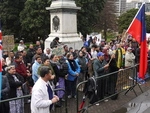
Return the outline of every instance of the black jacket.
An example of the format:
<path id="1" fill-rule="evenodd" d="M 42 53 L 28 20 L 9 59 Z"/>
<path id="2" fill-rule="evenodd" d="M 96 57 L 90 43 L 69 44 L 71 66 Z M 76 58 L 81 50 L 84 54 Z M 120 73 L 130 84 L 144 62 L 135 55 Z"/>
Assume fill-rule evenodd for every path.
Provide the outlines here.
<path id="1" fill-rule="evenodd" d="M 8 79 L 10 87 L 9 98 L 13 98 L 17 97 L 17 92 L 16 92 L 18 87 L 22 87 L 23 82 L 24 84 L 24 79 L 21 75 L 17 74 L 15 74 L 19 81 L 15 81 L 13 77 L 10 73 L 6 73 L 6 75 Z"/>
<path id="2" fill-rule="evenodd" d="M 30 49 L 30 47 L 27 52 L 27 63 L 31 63 L 32 62 L 32 58 L 35 54 L 35 50 L 34 49 Z"/>

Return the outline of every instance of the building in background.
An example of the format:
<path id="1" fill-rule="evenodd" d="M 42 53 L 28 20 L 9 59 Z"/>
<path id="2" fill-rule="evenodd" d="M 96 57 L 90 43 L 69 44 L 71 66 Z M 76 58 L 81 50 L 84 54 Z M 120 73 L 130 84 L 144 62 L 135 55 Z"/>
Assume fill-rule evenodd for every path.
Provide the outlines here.
<path id="1" fill-rule="evenodd" d="M 134 0 L 130 2 L 127 2 L 126 5 L 126 11 L 130 10 L 131 9 L 136 8 L 137 4 L 139 1 L 138 0 Z"/>
<path id="2" fill-rule="evenodd" d="M 126 10 L 126 0 L 115 0 L 116 11 L 116 15 L 119 16 L 125 12 Z"/>
<path id="3" fill-rule="evenodd" d="M 150 2 L 147 0 L 140 0 L 141 2 L 138 2 L 139 0 L 135 1 L 136 0 L 129 2 L 126 3 L 126 11 L 127 11 L 134 8 L 139 9 L 143 2 L 145 2 L 145 11 L 147 15 L 150 15 Z M 146 3 L 146 1 L 147 1 L 147 2 Z"/>

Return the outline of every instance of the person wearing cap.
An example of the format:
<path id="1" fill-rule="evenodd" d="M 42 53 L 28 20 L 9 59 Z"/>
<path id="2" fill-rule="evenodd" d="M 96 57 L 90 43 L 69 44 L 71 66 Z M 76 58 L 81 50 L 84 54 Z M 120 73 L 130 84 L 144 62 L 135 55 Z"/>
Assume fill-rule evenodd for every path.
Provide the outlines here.
<path id="1" fill-rule="evenodd" d="M 132 51 L 132 48 L 130 47 L 128 47 L 125 55 L 125 68 L 127 68 L 133 66 L 134 66 L 135 62 L 135 56 Z M 127 69 L 127 72 L 130 77 L 128 78 L 133 78 L 134 74 L 133 76 L 133 69 L 131 68 L 132 69 Z"/>
<path id="2" fill-rule="evenodd" d="M 98 59 L 94 60 L 93 64 L 94 76 L 98 77 L 101 76 L 105 75 L 108 71 L 109 63 L 108 65 L 104 58 L 104 53 L 100 52 L 98 52 L 97 54 L 97 58 Z M 97 80 L 98 89 L 97 90 L 98 99 L 100 100 L 104 98 L 105 94 L 106 84 L 106 79 L 105 78 L 101 78 Z"/>
<path id="3" fill-rule="evenodd" d="M 134 66 L 135 60 L 135 56 L 132 51 L 132 48 L 130 47 L 128 47 L 125 55 L 125 66 L 126 68 L 132 66 Z"/>
<path id="4" fill-rule="evenodd" d="M 25 45 L 23 40 L 20 40 L 20 42 L 17 48 L 18 51 L 22 51 L 27 48 L 26 45 Z"/>

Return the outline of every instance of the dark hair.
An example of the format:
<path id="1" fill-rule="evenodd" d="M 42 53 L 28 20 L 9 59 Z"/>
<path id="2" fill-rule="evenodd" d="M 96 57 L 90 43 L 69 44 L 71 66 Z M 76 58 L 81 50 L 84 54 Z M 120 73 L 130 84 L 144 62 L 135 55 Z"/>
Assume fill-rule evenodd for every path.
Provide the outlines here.
<path id="1" fill-rule="evenodd" d="M 35 58 L 36 61 L 39 57 L 40 58 L 42 57 L 40 55 L 36 55 Z"/>
<path id="2" fill-rule="evenodd" d="M 80 50 L 84 49 L 83 48 L 87 49 L 87 47 L 83 46 L 82 46 Z"/>
<path id="3" fill-rule="evenodd" d="M 70 53 L 68 53 L 66 57 L 67 57 L 68 60 L 69 58 L 72 54 Z"/>
<path id="4" fill-rule="evenodd" d="M 81 50 L 78 51 L 78 57 L 80 52 L 83 54 L 85 53 Z"/>
<path id="5" fill-rule="evenodd" d="M 91 48 L 87 48 L 87 52 L 90 53 L 91 52 Z"/>
<path id="6" fill-rule="evenodd" d="M 67 52 L 63 55 L 66 56 L 68 56 L 66 55 L 70 52 Z"/>
<path id="7" fill-rule="evenodd" d="M 55 41 L 56 39 L 58 42 L 59 38 L 60 37 L 55 37 Z"/>
<path id="8" fill-rule="evenodd" d="M 99 46 L 95 45 L 92 45 L 91 48 L 97 48 Z"/>
<path id="9" fill-rule="evenodd" d="M 69 51 L 74 48 L 70 47 L 69 46 Z"/>
<path id="10" fill-rule="evenodd" d="M 52 54 L 50 57 L 51 60 L 54 58 L 55 54 Z"/>
<path id="11" fill-rule="evenodd" d="M 47 66 L 41 66 L 40 71 L 40 75 L 41 77 L 45 77 L 46 74 L 49 74 L 49 72 L 51 69 Z"/>
<path id="12" fill-rule="evenodd" d="M 65 45 L 63 47 L 64 49 L 69 46 Z"/>
<path id="13" fill-rule="evenodd" d="M 21 54 L 16 54 L 15 57 L 15 59 L 19 59 L 21 55 L 22 56 Z"/>
<path id="14" fill-rule="evenodd" d="M 36 47 L 35 49 L 36 51 L 40 48 L 43 49 L 40 47 Z"/>
<path id="15" fill-rule="evenodd" d="M 42 60 L 43 64 L 46 60 L 49 60 L 49 57 L 47 56 L 43 58 Z"/>

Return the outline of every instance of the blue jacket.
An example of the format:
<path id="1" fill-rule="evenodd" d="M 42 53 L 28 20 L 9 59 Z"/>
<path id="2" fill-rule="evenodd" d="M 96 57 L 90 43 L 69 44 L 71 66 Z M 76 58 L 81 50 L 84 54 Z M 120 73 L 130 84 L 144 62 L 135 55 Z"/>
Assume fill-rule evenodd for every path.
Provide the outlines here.
<path id="1" fill-rule="evenodd" d="M 76 71 L 74 71 L 72 70 L 68 60 L 66 60 L 66 61 L 68 65 L 68 75 L 67 80 L 72 81 L 74 81 L 75 80 L 77 76 L 76 77 L 77 72 L 79 75 L 80 71 L 80 67 L 76 60 L 75 59 L 76 64 L 77 68 L 76 66 Z"/>
<path id="2" fill-rule="evenodd" d="M 40 64 L 35 60 L 34 64 L 32 66 L 32 78 L 34 82 L 35 83 L 38 79 L 39 77 L 38 72 L 38 68 L 39 68 L 41 64 Z"/>

